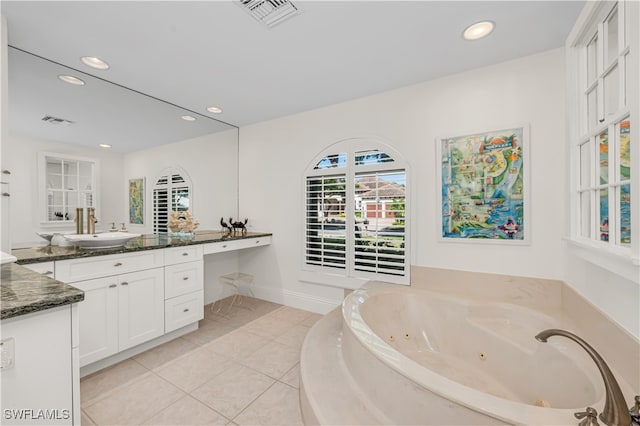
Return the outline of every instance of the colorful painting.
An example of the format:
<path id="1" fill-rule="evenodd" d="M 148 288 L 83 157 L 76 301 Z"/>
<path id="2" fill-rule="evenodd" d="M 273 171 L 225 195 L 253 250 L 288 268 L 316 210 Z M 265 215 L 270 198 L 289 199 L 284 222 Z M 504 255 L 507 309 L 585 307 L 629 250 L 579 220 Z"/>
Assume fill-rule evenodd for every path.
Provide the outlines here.
<path id="1" fill-rule="evenodd" d="M 144 224 L 144 178 L 129 179 L 129 222 L 132 224 Z"/>
<path id="2" fill-rule="evenodd" d="M 526 160 L 525 142 L 526 126 L 462 136 L 439 139 L 441 164 L 442 224 L 442 239 L 477 240 L 526 241 L 526 219 Z"/>

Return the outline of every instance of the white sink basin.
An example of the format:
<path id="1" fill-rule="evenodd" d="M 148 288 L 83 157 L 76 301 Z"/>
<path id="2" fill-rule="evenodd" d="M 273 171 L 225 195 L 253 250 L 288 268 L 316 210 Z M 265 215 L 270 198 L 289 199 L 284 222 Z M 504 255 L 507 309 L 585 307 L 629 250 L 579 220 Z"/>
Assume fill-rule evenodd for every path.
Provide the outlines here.
<path id="1" fill-rule="evenodd" d="M 111 233 L 89 234 L 70 234 L 64 235 L 65 238 L 78 246 L 89 249 L 94 249 L 111 248 L 123 246 L 129 240 L 140 236 L 142 234 L 136 234 L 120 232 L 113 232 Z"/>

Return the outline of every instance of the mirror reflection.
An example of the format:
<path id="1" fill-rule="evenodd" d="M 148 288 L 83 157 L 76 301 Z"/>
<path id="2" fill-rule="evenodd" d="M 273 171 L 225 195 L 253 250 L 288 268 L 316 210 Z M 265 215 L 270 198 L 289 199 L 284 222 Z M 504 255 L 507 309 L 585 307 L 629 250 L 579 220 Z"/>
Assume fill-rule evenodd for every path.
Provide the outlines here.
<path id="1" fill-rule="evenodd" d="M 95 208 L 97 219 L 96 232 L 109 231 L 109 224 L 115 223 L 134 232 L 147 234 L 167 231 L 166 223 L 170 211 L 188 209 L 200 223 L 200 229 L 218 229 L 220 217 L 236 216 L 238 205 L 237 183 L 238 169 L 238 128 L 196 111 L 192 111 L 10 46 L 8 50 L 8 134 L 2 145 L 2 168 L 11 172 L 10 225 L 2 228 L 10 229 L 11 241 L 7 243 L 15 248 L 48 243 L 35 233 L 75 232 L 76 209 L 83 207 Z M 178 170 L 188 186 L 188 195 L 182 191 L 179 203 L 169 202 L 176 195 L 160 185 L 163 177 L 173 177 L 171 170 Z M 132 209 L 131 182 L 138 184 L 137 206 Z M 172 181 L 177 190 L 185 186 Z M 92 172 L 86 170 L 90 163 Z"/>
<path id="2" fill-rule="evenodd" d="M 232 129 L 235 127 L 202 114 L 184 109 L 172 104 L 45 59 L 13 47 L 8 48 L 9 116 L 9 132 L 36 138 L 94 147 L 104 144 L 111 146 L 114 151 L 127 152 L 140 150 Z"/>

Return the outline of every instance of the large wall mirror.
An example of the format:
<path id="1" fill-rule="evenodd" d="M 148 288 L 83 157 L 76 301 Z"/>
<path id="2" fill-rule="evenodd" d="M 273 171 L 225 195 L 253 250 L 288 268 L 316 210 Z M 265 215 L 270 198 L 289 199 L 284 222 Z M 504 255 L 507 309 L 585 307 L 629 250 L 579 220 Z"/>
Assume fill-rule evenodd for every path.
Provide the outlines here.
<path id="1" fill-rule="evenodd" d="M 19 145 L 27 141 L 43 141 L 41 150 L 52 151 L 46 144 L 64 144 L 64 154 L 86 157 L 89 149 L 100 154 L 99 144 L 111 145 L 109 156 L 116 156 L 110 167 L 102 167 L 101 196 L 103 203 L 103 224 L 111 221 L 126 222 L 126 180 L 135 177 L 146 177 L 147 185 L 152 185 L 160 172 L 168 166 L 179 165 L 192 175 L 194 183 L 192 195 L 197 201 L 197 215 L 203 225 L 211 229 L 221 216 L 237 215 L 238 128 L 201 113 L 185 109 L 157 98 L 85 73 L 75 68 L 60 64 L 10 45 L 8 49 L 8 140 L 3 142 L 3 167 L 23 168 L 27 160 L 11 161 L 18 154 L 33 157 L 33 168 L 38 164 L 36 156 L 21 151 Z M 42 196 L 34 197 L 33 192 L 40 189 L 32 187 L 42 179 L 34 179 L 28 184 L 16 174 L 27 175 L 25 169 L 18 173 L 12 170 L 11 231 L 13 243 L 33 240 L 34 232 L 55 224 L 57 209 L 48 209 L 53 212 L 42 221 L 42 214 L 27 219 L 16 213 L 42 204 Z M 152 159 L 159 147 L 185 141 L 197 141 L 206 138 L 202 143 L 195 142 L 182 157 L 169 150 Z M 70 230 L 73 225 L 73 217 L 65 210 L 60 218 Z M 136 231 L 153 232 L 150 210 L 145 224 Z M 119 212 L 112 212 L 106 204 L 115 198 L 120 203 Z M 209 170 L 216 168 L 217 160 L 223 180 Z M 225 187 L 216 192 L 216 182 L 223 182 Z M 222 141 L 218 148 L 214 147 L 218 140 Z M 67 190 L 62 187 L 59 196 Z M 149 201 L 147 209 L 153 208 Z"/>

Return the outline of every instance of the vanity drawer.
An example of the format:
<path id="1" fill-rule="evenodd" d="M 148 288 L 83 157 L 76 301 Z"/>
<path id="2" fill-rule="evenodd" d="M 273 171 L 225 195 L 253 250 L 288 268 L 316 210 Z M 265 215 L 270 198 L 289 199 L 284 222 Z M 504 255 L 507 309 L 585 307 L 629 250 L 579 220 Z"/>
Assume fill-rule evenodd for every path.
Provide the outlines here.
<path id="1" fill-rule="evenodd" d="M 67 283 L 96 278 L 149 269 L 163 266 L 164 262 L 163 250 L 146 250 L 132 253 L 100 256 L 57 261 L 55 265 L 56 269 L 56 279 Z"/>
<path id="2" fill-rule="evenodd" d="M 33 271 L 49 277 L 54 279 L 55 275 L 55 265 L 53 261 L 48 261 L 50 262 L 45 262 L 28 264 L 20 265 Z"/>
<path id="3" fill-rule="evenodd" d="M 190 324 L 198 321 L 204 318 L 204 301 L 203 290 L 176 297 L 165 301 L 165 333 L 167 333 Z"/>
<path id="4" fill-rule="evenodd" d="M 262 237 L 250 238 L 210 243 L 204 244 L 204 255 L 209 254 L 255 247 L 267 245 L 271 244 L 271 236 L 266 236 Z"/>
<path id="5" fill-rule="evenodd" d="M 202 260 L 203 254 L 203 249 L 201 244 L 195 245 L 179 247 L 168 248 L 164 249 L 165 253 L 165 265 L 171 265 L 180 263 L 191 262 L 195 261 Z"/>
<path id="6" fill-rule="evenodd" d="M 203 260 L 199 261 L 165 266 L 165 298 L 167 299 L 182 295 L 199 290 L 203 290 Z"/>

